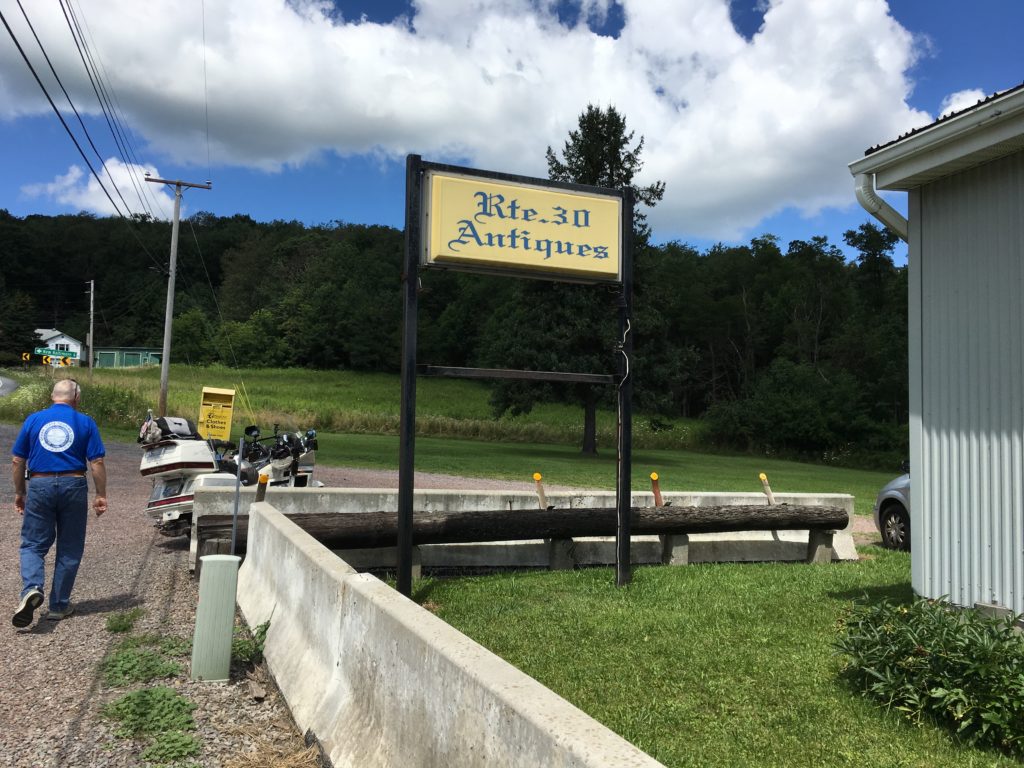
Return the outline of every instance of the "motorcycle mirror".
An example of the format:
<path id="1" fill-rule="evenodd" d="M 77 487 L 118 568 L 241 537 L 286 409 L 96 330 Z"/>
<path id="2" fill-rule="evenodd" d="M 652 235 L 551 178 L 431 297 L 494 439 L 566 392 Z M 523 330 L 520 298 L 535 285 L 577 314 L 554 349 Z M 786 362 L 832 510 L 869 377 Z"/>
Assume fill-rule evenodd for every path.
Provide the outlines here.
<path id="1" fill-rule="evenodd" d="M 252 425 L 245 428 L 244 433 L 247 437 L 253 440 L 258 440 L 260 436 L 260 431 L 258 426 Z"/>

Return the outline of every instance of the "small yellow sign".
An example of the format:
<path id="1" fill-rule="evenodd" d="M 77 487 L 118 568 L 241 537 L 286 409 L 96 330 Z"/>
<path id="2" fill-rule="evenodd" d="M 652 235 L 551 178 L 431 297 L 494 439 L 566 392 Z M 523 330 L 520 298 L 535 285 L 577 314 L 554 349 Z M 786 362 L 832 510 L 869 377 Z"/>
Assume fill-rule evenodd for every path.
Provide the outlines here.
<path id="1" fill-rule="evenodd" d="M 203 438 L 210 439 L 229 440 L 231 431 L 232 415 L 235 390 L 209 387 L 204 387 L 202 391 L 202 398 L 197 430 Z"/>
<path id="2" fill-rule="evenodd" d="M 601 195 L 549 186 L 500 181 L 445 171 L 426 171 L 424 185 L 425 237 L 424 262 L 429 265 L 486 271 L 509 271 L 556 279 L 617 282 L 621 281 L 622 199 L 616 194 Z"/>

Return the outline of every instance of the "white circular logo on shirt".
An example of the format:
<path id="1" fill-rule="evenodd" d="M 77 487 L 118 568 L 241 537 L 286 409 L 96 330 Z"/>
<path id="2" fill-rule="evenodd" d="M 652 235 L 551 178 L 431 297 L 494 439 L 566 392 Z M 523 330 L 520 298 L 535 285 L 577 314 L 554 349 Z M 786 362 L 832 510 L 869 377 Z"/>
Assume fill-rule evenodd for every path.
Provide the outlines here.
<path id="1" fill-rule="evenodd" d="M 60 421 L 51 421 L 43 426 L 39 434 L 39 440 L 42 447 L 51 452 L 63 452 L 70 448 L 74 441 L 75 434 L 69 425 Z"/>

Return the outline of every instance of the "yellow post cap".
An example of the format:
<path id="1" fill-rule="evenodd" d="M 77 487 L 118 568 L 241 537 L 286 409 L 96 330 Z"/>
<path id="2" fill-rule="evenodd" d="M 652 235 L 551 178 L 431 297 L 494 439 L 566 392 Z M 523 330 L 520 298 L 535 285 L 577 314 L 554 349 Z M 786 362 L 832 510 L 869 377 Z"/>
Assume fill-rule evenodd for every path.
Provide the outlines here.
<path id="1" fill-rule="evenodd" d="M 652 472 L 650 475 L 650 479 L 653 481 L 657 481 L 659 478 L 659 476 L 657 472 Z"/>
<path id="2" fill-rule="evenodd" d="M 763 472 L 759 474 L 759 479 L 763 482 L 767 481 L 767 475 Z"/>
<path id="3" fill-rule="evenodd" d="M 533 479 L 538 482 L 542 480 L 542 476 L 540 472 L 535 472 L 533 475 Z"/>

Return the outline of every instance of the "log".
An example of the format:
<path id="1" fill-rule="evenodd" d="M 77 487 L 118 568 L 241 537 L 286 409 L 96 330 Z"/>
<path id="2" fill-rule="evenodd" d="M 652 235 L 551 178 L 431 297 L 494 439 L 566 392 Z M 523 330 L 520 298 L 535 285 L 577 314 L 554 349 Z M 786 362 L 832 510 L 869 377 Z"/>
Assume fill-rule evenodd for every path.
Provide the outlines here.
<path id="1" fill-rule="evenodd" d="M 612 508 L 571 508 L 567 509 L 532 509 L 438 513 L 416 512 L 413 519 L 413 537 L 415 545 L 615 536 L 617 527 L 616 510 Z M 632 508 L 632 535 L 660 535 L 759 530 L 839 530 L 846 527 L 849 517 L 841 507 L 782 505 L 773 506 L 729 505 L 724 506 Z M 371 512 L 287 514 L 288 518 L 323 544 L 333 549 L 352 549 L 394 546 L 397 539 L 397 512 Z M 196 520 L 200 552 L 205 540 L 230 537 L 231 515 L 203 515 Z M 246 548 L 249 515 L 240 515 L 236 543 L 237 554 Z"/>

